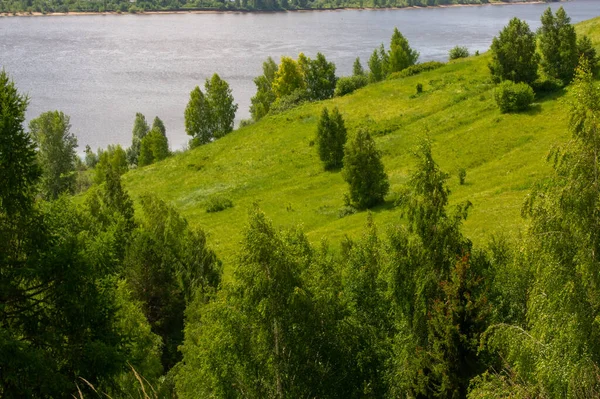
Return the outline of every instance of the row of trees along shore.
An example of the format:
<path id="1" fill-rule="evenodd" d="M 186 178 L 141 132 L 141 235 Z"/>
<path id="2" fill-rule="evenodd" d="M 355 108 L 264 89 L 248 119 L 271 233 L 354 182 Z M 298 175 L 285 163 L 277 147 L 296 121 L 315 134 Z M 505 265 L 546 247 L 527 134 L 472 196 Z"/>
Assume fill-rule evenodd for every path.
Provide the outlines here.
<path id="1" fill-rule="evenodd" d="M 471 205 L 468 201 L 449 208 L 448 175 L 436 163 L 430 141 L 423 139 L 415 152 L 416 164 L 395 203 L 404 222 L 381 233 L 367 211 L 361 236 L 343 240 L 340 252 L 333 252 L 325 239 L 315 246 L 299 228 L 279 229 L 256 205 L 250 211 L 231 278 L 222 280 L 223 265 L 208 245 L 206 233 L 190 226 L 174 207 L 152 195 L 142 195 L 136 208 L 119 177 L 132 166 L 142 167 L 169 155 L 164 125 L 158 116 L 150 127 L 142 114 L 136 115 L 130 148 L 117 147 L 96 153 L 87 150 L 85 164 L 93 165 L 94 183 L 77 206 L 67 194 L 77 186 L 77 168 L 85 167 L 75 154 L 76 140 L 70 130 L 69 117 L 58 111 L 43 113 L 24 128 L 27 102 L 4 71 L 0 72 L 0 398 L 104 397 L 121 398 L 344 398 L 430 397 L 453 398 L 591 398 L 600 396 L 600 332 L 597 321 L 600 317 L 600 189 L 598 177 L 600 145 L 600 89 L 593 75 L 596 57 L 583 38 L 576 39 L 563 9 L 554 15 L 547 10 L 532 53 L 519 50 L 519 63 L 530 53 L 537 70 L 520 81 L 505 36 L 519 32 L 512 46 L 530 49 L 532 35 L 519 20 L 513 20 L 492 45 L 491 75 L 494 80 L 532 85 L 538 93 L 571 84 L 568 107 L 570 142 L 552 152 L 553 173 L 533 188 L 521 211 L 529 219 L 528 232 L 521 237 L 493 237 L 485 247 L 476 247 L 461 231 Z M 375 142 L 365 131 L 347 132 L 341 110 L 324 108 L 317 127 L 315 152 L 327 173 L 341 172 L 350 187 L 346 205 L 355 211 L 370 208 L 382 202 L 390 186 Z M 256 118 L 291 107 L 298 102 L 329 98 L 336 92 L 335 66 L 319 55 L 313 60 L 301 54 L 297 60 L 283 57 L 279 67 L 267 60 L 264 75 L 257 79 Z M 206 145 L 232 131 L 236 108 L 227 84 L 216 75 L 192 91 L 185 117 L 193 145 Z M 414 65 L 417 55 L 396 30 L 389 50 L 375 49 L 367 73 L 357 60 L 353 78 L 371 81 L 401 77 L 430 67 Z"/>
<path id="2" fill-rule="evenodd" d="M 274 11 L 297 10 L 318 10 L 348 8 L 391 8 L 414 7 L 466 4 L 488 4 L 490 0 L 138 0 L 132 3 L 128 0 L 1 0 L 0 4 L 0 13 L 35 13 L 100 12 L 135 13 L 157 11 L 213 10 L 222 11 Z"/>

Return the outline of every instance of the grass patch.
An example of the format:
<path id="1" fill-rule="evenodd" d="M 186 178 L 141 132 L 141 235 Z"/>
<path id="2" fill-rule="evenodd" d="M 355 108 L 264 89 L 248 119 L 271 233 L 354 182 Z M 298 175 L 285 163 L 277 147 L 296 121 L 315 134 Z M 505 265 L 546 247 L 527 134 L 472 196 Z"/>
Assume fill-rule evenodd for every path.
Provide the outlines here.
<path id="1" fill-rule="evenodd" d="M 468 171 L 467 183 L 462 185 L 456 177 L 449 180 L 452 205 L 469 199 L 474 205 L 465 226 L 465 233 L 477 244 L 483 244 L 494 233 L 520 233 L 527 225 L 520 215 L 520 209 L 530 187 L 550 173 L 552 167 L 544 159 L 552 146 L 568 139 L 566 98 L 570 97 L 569 90 L 541 98 L 533 110 L 516 114 L 501 114 L 495 103 L 488 67 L 489 54 L 452 61 L 433 70 L 425 70 L 416 75 L 369 85 L 349 95 L 315 103 L 307 103 L 239 129 L 217 141 L 174 156 L 151 166 L 131 171 L 123 176 L 123 183 L 135 200 L 141 193 L 152 192 L 177 206 L 190 223 L 208 232 L 210 245 L 224 262 L 226 278 L 233 258 L 238 250 L 248 210 L 257 202 L 277 226 L 301 226 L 313 243 L 325 238 L 336 248 L 345 235 L 358 236 L 366 222 L 366 212 L 354 212 L 344 209 L 344 194 L 348 189 L 339 172 L 324 172 L 315 147 L 308 144 L 314 139 L 322 107 L 338 107 L 345 120 L 350 138 L 360 128 L 367 128 L 374 136 L 390 180 L 390 192 L 400 192 L 414 165 L 413 150 L 421 137 L 427 136 L 432 139 L 434 156 L 444 171 L 455 174 L 462 167 Z M 374 221 L 382 228 L 403 222 L 400 209 L 391 206 L 382 206 L 373 210 Z M 591 37 L 597 47 L 600 42 L 600 18 L 577 25 L 577 29 Z M 207 197 L 210 201 L 227 192 L 226 200 L 236 205 L 220 212 L 207 212 Z M 414 97 L 417 83 L 423 84 L 423 93 Z"/>

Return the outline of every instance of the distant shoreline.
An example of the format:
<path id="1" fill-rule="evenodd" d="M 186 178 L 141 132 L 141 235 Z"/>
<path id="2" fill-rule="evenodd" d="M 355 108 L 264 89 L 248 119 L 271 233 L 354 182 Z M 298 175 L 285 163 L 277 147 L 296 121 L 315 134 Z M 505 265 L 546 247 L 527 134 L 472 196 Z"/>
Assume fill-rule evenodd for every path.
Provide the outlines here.
<path id="1" fill-rule="evenodd" d="M 477 7 L 489 5 L 499 6 L 510 5 L 551 4 L 541 0 L 536 0 L 532 1 L 498 1 L 482 4 L 453 4 L 433 6 L 384 7 L 380 8 L 366 7 L 362 8 L 346 7 L 319 9 L 270 10 L 223 10 L 201 9 L 177 10 L 151 10 L 135 12 L 136 13 L 111 11 L 105 12 L 69 12 L 65 13 L 57 12 L 47 13 L 35 12 L 29 13 L 25 12 L 11 13 L 0 13 L 0 17 L 31 17 L 54 16 L 75 16 L 98 15 L 150 15 L 173 14 L 247 14 L 301 12 L 345 11 L 348 10 L 373 11 L 405 10 L 412 9 L 427 9 L 442 8 L 465 7 Z M 561 3 L 566 0 L 560 0 Z"/>

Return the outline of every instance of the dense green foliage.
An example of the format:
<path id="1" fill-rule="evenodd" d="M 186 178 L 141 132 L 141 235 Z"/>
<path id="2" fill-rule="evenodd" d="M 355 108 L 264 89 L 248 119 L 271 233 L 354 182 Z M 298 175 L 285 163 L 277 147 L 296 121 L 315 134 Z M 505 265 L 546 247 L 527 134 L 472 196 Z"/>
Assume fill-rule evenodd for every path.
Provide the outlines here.
<path id="1" fill-rule="evenodd" d="M 549 77 L 562 80 L 566 84 L 570 82 L 572 78 L 579 59 L 577 44 L 577 36 L 574 28 L 570 23 L 570 19 L 561 6 L 554 15 L 551 8 L 547 8 L 541 18 L 542 25 L 539 31 L 539 42 L 541 57 L 541 65 L 543 70 Z"/>
<path id="2" fill-rule="evenodd" d="M 127 150 L 127 159 L 130 165 L 138 165 L 141 147 L 141 143 L 143 139 L 148 133 L 150 131 L 150 127 L 149 127 L 145 117 L 142 113 L 136 113 L 134 124 L 132 132 L 132 142 L 131 146 Z"/>
<path id="3" fill-rule="evenodd" d="M 364 75 L 354 75 L 356 76 L 343 77 L 339 78 L 336 84 L 335 93 L 334 91 L 335 96 L 342 96 L 353 93 L 355 91 L 365 86 L 369 83 L 368 77 Z"/>
<path id="4" fill-rule="evenodd" d="M 537 79 L 538 61 L 539 57 L 536 51 L 536 39 L 534 34 L 530 29 L 527 23 L 514 17 L 505 28 L 500 32 L 499 36 L 494 38 L 492 44 L 491 48 L 493 59 L 489 66 L 490 70 L 495 81 L 499 82 L 503 80 L 511 80 L 517 83 L 523 82 L 529 84 L 533 83 Z"/>
<path id="5" fill-rule="evenodd" d="M 275 101 L 276 97 L 272 87 L 278 67 L 270 56 L 263 64 L 263 74 L 255 78 L 254 82 L 257 88 L 257 93 L 251 99 L 250 112 L 253 120 L 257 121 L 268 114 L 272 103 Z"/>
<path id="6" fill-rule="evenodd" d="M 343 167 L 344 147 L 346 143 L 347 135 L 347 131 L 342 117 L 337 108 L 334 108 L 330 115 L 328 108 L 324 108 L 319 121 L 316 134 L 316 144 L 320 158 L 326 170 L 337 169 Z"/>
<path id="7" fill-rule="evenodd" d="M 297 106 L 304 102 L 323 100 L 333 97 L 338 79 L 335 75 L 336 67 L 332 62 L 328 62 L 323 54 L 318 53 L 314 60 L 300 53 L 297 60 L 283 56 L 278 67 L 270 57 L 263 64 L 263 74 L 254 79 L 257 89 L 256 95 L 252 97 L 250 111 L 254 121 L 258 121 L 269 113 L 274 114 L 280 113 Z"/>
<path id="8" fill-rule="evenodd" d="M 462 58 L 466 58 L 470 55 L 467 47 L 465 46 L 456 46 L 450 50 L 449 53 L 449 59 L 452 60 Z"/>
<path id="9" fill-rule="evenodd" d="M 496 397 L 510 389 L 518 397 L 544 396 L 549 397 L 596 397 L 600 391 L 600 380 L 596 371 L 600 360 L 600 349 L 597 344 L 598 293 L 597 272 L 600 265 L 596 254 L 600 243 L 598 205 L 599 198 L 598 173 L 600 90 L 594 81 L 588 65 L 584 62 L 576 72 L 574 87 L 574 99 L 570 106 L 569 126 L 573 141 L 553 152 L 554 175 L 538 186 L 528 198 L 523 211 L 531 220 L 528 237 L 524 243 L 527 256 L 522 259 L 519 266 L 529 271 L 533 276 L 528 282 L 528 294 L 523 305 L 526 310 L 525 316 L 510 323 L 497 323 L 490 327 L 483 342 L 492 350 L 500 354 L 507 373 L 491 373 L 478 378 L 471 397 Z"/>
<path id="10" fill-rule="evenodd" d="M 109 169 L 120 175 L 124 174 L 128 170 L 127 153 L 120 145 L 109 145 L 106 150 L 99 149 L 98 154 L 98 160 L 94 170 L 94 180 L 98 185 L 105 181 L 107 173 Z"/>
<path id="11" fill-rule="evenodd" d="M 139 166 L 145 166 L 164 159 L 169 155 L 168 139 L 161 129 L 160 125 L 156 127 L 153 127 L 145 137 L 141 140 L 140 151 L 138 162 Z M 162 126 L 163 130 L 164 126 Z"/>
<path id="12" fill-rule="evenodd" d="M 369 68 L 369 80 L 373 83 L 386 79 L 390 74 L 400 72 L 410 67 L 414 66 L 419 56 L 418 52 L 410 47 L 406 38 L 395 28 L 391 38 L 390 50 L 386 51 L 383 44 L 374 50 L 368 62 Z"/>
<path id="13" fill-rule="evenodd" d="M 187 134 L 193 137 L 191 141 L 192 146 L 202 145 L 224 136 L 233 130 L 235 116 L 238 106 L 234 102 L 230 87 L 227 82 L 223 80 L 215 73 L 210 80 L 205 80 L 205 93 L 202 92 L 198 86 L 191 91 L 190 96 L 190 100 L 185 111 L 185 125 Z"/>
<path id="14" fill-rule="evenodd" d="M 41 189 L 43 197 L 50 199 L 56 199 L 61 193 L 73 193 L 76 177 L 75 172 L 77 156 L 75 149 L 77 145 L 77 139 L 70 131 L 70 118 L 61 112 L 56 111 L 44 113 L 30 122 L 29 127 L 32 137 L 38 148 L 38 162 L 42 168 Z"/>
<path id="15" fill-rule="evenodd" d="M 0 188 L 0 338 L 0 395 L 4 397 L 56 397 L 75 392 L 75 384 L 80 376 L 95 384 L 101 384 L 118 374 L 126 359 L 121 343 L 122 338 L 115 327 L 114 291 L 106 279 L 114 270 L 114 264 L 102 263 L 102 258 L 110 253 L 110 248 L 95 237 L 85 235 L 86 217 L 65 200 L 47 204 L 35 201 L 38 181 L 41 175 L 33 138 L 22 128 L 27 102 L 26 98 L 19 94 L 5 72 L 0 72 L 0 162 L 2 181 Z"/>
<path id="16" fill-rule="evenodd" d="M 363 67 L 360 61 L 360 59 L 361 58 L 357 57 L 353 65 L 353 75 L 351 76 L 365 76 L 365 72 Z"/>
<path id="17" fill-rule="evenodd" d="M 526 110 L 534 100 L 535 96 L 533 89 L 525 83 L 516 83 L 507 80 L 498 85 L 494 93 L 495 100 L 502 113 L 515 112 Z"/>
<path id="18" fill-rule="evenodd" d="M 381 153 L 377 150 L 375 142 L 369 134 L 362 129 L 357 132 L 355 136 L 346 146 L 344 150 L 343 164 L 344 166 L 342 173 L 344 179 L 349 185 L 349 203 L 360 209 L 369 208 L 382 202 L 389 189 L 389 182 L 381 160 Z"/>
<path id="19" fill-rule="evenodd" d="M 590 38 L 584 35 L 578 38 L 577 45 L 577 49 L 579 57 L 584 57 L 587 61 L 591 70 L 593 71 L 596 69 L 598 61 L 597 53 Z"/>
<path id="20" fill-rule="evenodd" d="M 401 71 L 415 64 L 420 54 L 415 50 L 410 48 L 408 41 L 399 31 L 396 27 L 391 38 L 389 54 L 388 58 L 389 66 L 383 68 L 388 74 Z"/>

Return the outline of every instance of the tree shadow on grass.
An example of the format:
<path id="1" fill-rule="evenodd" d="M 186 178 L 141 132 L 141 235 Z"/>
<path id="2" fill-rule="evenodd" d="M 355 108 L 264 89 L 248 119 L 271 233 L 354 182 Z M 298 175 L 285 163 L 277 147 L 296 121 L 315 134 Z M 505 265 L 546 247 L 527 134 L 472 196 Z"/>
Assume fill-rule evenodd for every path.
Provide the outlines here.
<path id="1" fill-rule="evenodd" d="M 542 112 L 542 108 L 540 103 L 533 103 L 527 110 L 520 112 L 520 113 L 532 116 L 540 114 Z"/>

